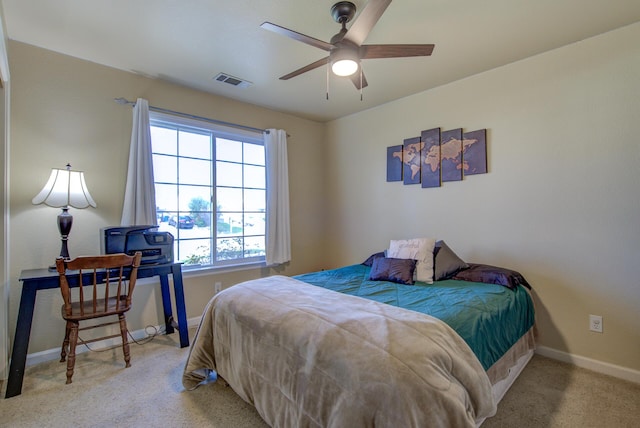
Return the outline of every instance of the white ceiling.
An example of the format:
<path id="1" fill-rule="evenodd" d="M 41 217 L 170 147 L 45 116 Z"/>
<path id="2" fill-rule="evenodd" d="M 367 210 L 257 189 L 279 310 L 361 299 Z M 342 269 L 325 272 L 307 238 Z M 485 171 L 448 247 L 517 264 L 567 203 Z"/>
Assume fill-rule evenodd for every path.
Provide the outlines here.
<path id="1" fill-rule="evenodd" d="M 435 43 L 432 57 L 364 60 L 364 69 L 369 85 L 363 92 L 364 101 L 349 79 L 331 76 L 329 97 L 326 101 L 326 68 L 322 67 L 287 81 L 278 80 L 281 76 L 326 56 L 326 52 L 260 28 L 262 22 L 269 21 L 325 41 L 340 29 L 328 12 L 336 0 L 120 0 L 98 1 L 76 0 L 2 0 L 7 35 L 11 39 L 116 68 L 170 81 L 190 87 L 319 121 L 341 117 L 497 67 L 633 23 L 640 20 L 640 0 L 393 0 L 364 43 Z M 212 80 L 220 71 L 253 82 L 251 87 L 243 89 Z M 368 0 L 352 0 L 360 11 Z M 124 94 L 113 93 L 114 98 Z"/>

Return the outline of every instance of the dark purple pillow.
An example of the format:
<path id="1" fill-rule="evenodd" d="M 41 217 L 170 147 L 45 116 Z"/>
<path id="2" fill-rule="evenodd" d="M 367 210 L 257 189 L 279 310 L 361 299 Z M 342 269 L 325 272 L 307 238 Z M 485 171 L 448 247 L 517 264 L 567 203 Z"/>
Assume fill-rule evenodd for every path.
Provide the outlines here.
<path id="1" fill-rule="evenodd" d="M 414 273 L 416 265 L 416 260 L 408 259 L 398 259 L 394 258 L 376 257 L 373 261 L 370 273 L 369 279 L 376 281 L 387 281 L 409 285 L 414 285 Z"/>
<path id="2" fill-rule="evenodd" d="M 447 279 L 451 277 L 461 270 L 469 267 L 469 265 L 457 256 L 444 241 L 441 240 L 436 242 L 434 250 L 434 279 L 435 281 Z"/>
<path id="3" fill-rule="evenodd" d="M 484 283 L 501 285 L 513 290 L 519 285 L 522 285 L 530 289 L 532 288 L 519 272 L 499 267 L 489 265 L 468 263 L 469 268 L 458 272 L 451 278 L 455 280 L 459 280 Z"/>
<path id="4" fill-rule="evenodd" d="M 385 252 L 383 251 L 384 252 L 379 252 L 371 255 L 368 259 L 363 262 L 362 265 L 368 266 L 371 267 L 373 263 L 373 260 L 377 258 L 384 258 L 385 256 Z"/>

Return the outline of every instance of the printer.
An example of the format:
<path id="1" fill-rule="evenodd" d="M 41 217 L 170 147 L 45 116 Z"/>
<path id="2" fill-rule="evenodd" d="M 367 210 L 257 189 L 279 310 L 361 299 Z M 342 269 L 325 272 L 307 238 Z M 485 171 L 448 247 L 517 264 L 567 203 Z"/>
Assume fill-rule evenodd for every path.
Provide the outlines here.
<path id="1" fill-rule="evenodd" d="M 157 230 L 158 226 L 148 225 L 139 225 L 137 226 L 122 226 L 101 228 L 100 233 L 101 253 L 106 254 L 123 253 L 132 255 L 139 250 L 142 254 L 141 264 L 153 264 L 172 263 L 173 259 L 174 237 L 168 232 Z"/>

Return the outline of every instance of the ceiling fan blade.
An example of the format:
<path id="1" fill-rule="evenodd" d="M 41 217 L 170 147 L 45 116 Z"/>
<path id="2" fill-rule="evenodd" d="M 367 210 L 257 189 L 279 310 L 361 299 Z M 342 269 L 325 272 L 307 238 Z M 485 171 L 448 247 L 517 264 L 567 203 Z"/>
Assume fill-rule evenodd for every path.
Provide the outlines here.
<path id="1" fill-rule="evenodd" d="M 329 57 L 326 57 L 307 65 L 301 68 L 281 77 L 280 76 L 280 80 L 287 80 L 309 71 L 319 67 L 327 64 L 329 60 Z"/>
<path id="2" fill-rule="evenodd" d="M 329 43 L 323 41 L 286 28 L 269 22 L 265 22 L 261 24 L 262 28 L 307 44 L 327 51 L 331 50 L 333 46 Z"/>
<path id="3" fill-rule="evenodd" d="M 391 2 L 391 0 L 369 0 L 365 7 L 350 27 L 343 39 L 345 39 L 359 46 L 364 42 L 370 32 Z"/>
<path id="4" fill-rule="evenodd" d="M 364 74 L 364 72 L 361 73 L 355 73 L 349 77 L 357 89 L 360 90 L 360 89 L 368 86 L 368 83 Z"/>
<path id="5" fill-rule="evenodd" d="M 434 48 L 434 44 L 386 44 L 384 45 L 363 45 L 359 48 L 360 58 L 363 59 L 390 58 L 406 57 L 425 56 L 430 56 Z"/>

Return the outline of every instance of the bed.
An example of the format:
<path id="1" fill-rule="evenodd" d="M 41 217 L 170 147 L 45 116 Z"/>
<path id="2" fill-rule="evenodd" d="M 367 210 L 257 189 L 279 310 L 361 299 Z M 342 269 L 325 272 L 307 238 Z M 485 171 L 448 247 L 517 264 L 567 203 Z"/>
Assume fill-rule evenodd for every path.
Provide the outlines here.
<path id="1" fill-rule="evenodd" d="M 535 314 L 528 284 L 519 273 L 493 266 L 464 263 L 443 242 L 431 245 L 431 281 L 415 275 L 420 257 L 413 253 L 407 258 L 389 257 L 388 253 L 376 253 L 362 264 L 290 277 L 272 276 L 235 285 L 214 296 L 205 310 L 184 369 L 183 386 L 192 389 L 217 377 L 223 378 L 241 398 L 255 406 L 262 418 L 271 426 L 284 427 L 369 426 L 477 426 L 496 412 L 496 405 L 533 354 Z"/>

